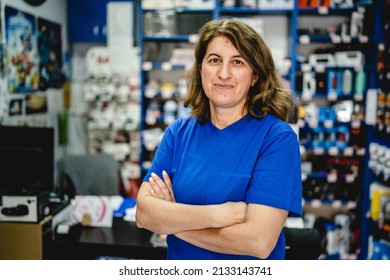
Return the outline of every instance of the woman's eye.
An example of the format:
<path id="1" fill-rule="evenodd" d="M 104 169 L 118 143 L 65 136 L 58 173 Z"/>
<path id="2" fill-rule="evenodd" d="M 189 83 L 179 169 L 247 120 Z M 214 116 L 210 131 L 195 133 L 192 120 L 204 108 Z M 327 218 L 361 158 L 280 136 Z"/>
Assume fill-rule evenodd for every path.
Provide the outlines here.
<path id="1" fill-rule="evenodd" d="M 233 63 L 238 65 L 242 65 L 244 63 L 240 60 L 234 60 Z"/>
<path id="2" fill-rule="evenodd" d="M 219 62 L 220 60 L 217 58 L 212 58 L 210 61 L 210 62 L 215 64 Z"/>

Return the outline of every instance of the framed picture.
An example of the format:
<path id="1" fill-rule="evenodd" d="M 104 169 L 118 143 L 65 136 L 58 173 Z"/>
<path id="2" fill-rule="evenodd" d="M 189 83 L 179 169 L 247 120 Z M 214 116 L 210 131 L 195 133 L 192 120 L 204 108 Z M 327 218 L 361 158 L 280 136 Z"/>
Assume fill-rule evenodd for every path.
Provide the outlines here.
<path id="1" fill-rule="evenodd" d="M 13 98 L 9 100 L 8 107 L 8 115 L 11 116 L 20 116 L 24 115 L 25 109 L 25 98 L 22 94 L 22 97 Z"/>
<path id="2" fill-rule="evenodd" d="M 7 70 L 8 84 L 8 90 L 12 93 L 18 92 L 19 93 L 32 92 L 38 89 L 39 80 L 38 65 L 37 37 L 36 34 L 35 17 L 27 13 L 18 10 L 9 6 L 5 6 L 5 25 L 6 47 L 8 51 L 8 61 L 9 61 Z"/>
<path id="3" fill-rule="evenodd" d="M 39 90 L 45 90 L 48 88 L 58 88 L 62 87 L 64 81 L 64 77 L 62 69 L 63 64 L 62 57 L 62 48 L 61 25 L 38 17 L 38 45 L 40 62 L 39 63 Z"/>
<path id="4" fill-rule="evenodd" d="M 47 103 L 47 98 L 46 94 L 34 94 L 32 95 L 27 95 L 26 98 L 26 115 L 37 114 L 43 113 L 47 113 L 48 106 Z"/>

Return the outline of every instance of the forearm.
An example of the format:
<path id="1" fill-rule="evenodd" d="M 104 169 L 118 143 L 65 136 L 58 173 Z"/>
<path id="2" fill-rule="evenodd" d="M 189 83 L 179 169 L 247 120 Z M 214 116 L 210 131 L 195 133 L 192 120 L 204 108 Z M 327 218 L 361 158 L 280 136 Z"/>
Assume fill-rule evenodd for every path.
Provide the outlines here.
<path id="1" fill-rule="evenodd" d="M 243 224 L 238 224 L 223 228 L 215 228 L 182 232 L 175 234 L 177 237 L 194 245 L 208 250 L 220 253 L 239 255 L 246 255 L 262 258 L 266 257 L 260 253 L 266 251 L 262 247 L 261 237 L 257 236 L 252 236 L 254 235 L 247 227 L 245 223 Z"/>
<path id="2" fill-rule="evenodd" d="M 199 247 L 216 252 L 228 254 L 245 255 L 261 258 L 267 258 L 274 248 L 284 224 L 285 219 L 287 216 L 287 212 L 282 210 L 272 209 L 268 207 L 258 205 L 252 206 L 246 222 L 241 223 L 222 228 L 209 229 L 181 232 L 176 234 L 177 237 Z M 264 214 L 259 216 L 260 209 L 265 209 Z"/>
<path id="3" fill-rule="evenodd" d="M 195 206 L 182 204 L 158 199 L 150 196 L 146 198 L 141 202 L 137 202 L 137 212 L 136 216 L 137 226 L 141 228 L 145 228 L 151 231 L 166 234 L 170 234 L 182 231 L 201 229 L 210 227 L 214 227 L 213 220 L 214 220 L 211 209 L 211 206 Z"/>
<path id="4" fill-rule="evenodd" d="M 137 226 L 141 228 L 145 228 L 151 231 L 166 234 L 171 234 L 184 231 L 204 229 L 208 228 L 223 227 L 238 222 L 242 222 L 245 216 L 244 203 L 240 206 L 233 203 L 218 205 L 189 205 L 165 200 L 154 197 L 150 194 L 151 187 L 149 183 L 143 183 L 137 198 L 137 205 L 136 218 Z M 244 210 L 237 211 L 239 208 Z"/>

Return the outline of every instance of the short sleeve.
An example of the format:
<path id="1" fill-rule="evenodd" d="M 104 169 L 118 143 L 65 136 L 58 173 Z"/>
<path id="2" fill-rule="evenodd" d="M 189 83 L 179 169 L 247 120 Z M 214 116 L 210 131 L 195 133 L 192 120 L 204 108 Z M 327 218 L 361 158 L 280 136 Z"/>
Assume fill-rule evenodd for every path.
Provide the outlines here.
<path id="1" fill-rule="evenodd" d="M 164 134 L 160 143 L 157 148 L 153 159 L 151 168 L 148 171 L 143 180 L 147 182 L 150 177 L 152 172 L 156 173 L 157 175 L 161 176 L 163 170 L 167 171 L 170 176 L 171 174 L 170 170 L 171 170 L 173 154 L 174 138 L 174 123 L 165 129 Z"/>
<path id="2" fill-rule="evenodd" d="M 253 174 L 251 182 L 246 194 L 246 199 L 247 203 L 261 204 L 283 209 L 289 211 L 290 216 L 302 216 L 302 192 L 301 163 L 299 145 L 296 133 L 292 131 L 283 131 L 285 132 L 270 133 L 264 142 L 260 150 Z"/>

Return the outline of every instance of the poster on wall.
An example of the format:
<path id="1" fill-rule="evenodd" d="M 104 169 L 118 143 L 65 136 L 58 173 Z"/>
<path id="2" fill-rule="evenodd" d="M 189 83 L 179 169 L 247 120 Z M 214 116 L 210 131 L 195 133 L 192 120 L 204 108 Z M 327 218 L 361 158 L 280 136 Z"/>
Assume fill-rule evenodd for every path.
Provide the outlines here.
<path id="1" fill-rule="evenodd" d="M 35 95 L 30 95 L 26 96 L 26 115 L 38 114 L 47 113 L 48 108 L 47 101 L 47 97 L 44 93 L 43 95 L 33 94 Z"/>
<path id="2" fill-rule="evenodd" d="M 21 97 L 13 98 L 9 100 L 9 105 L 8 110 L 9 116 L 20 116 L 24 115 L 25 105 L 25 100 L 24 96 Z"/>
<path id="3" fill-rule="evenodd" d="M 12 93 L 16 92 L 21 93 L 32 92 L 38 89 L 39 78 L 38 67 L 38 60 L 37 41 L 35 21 L 35 17 L 29 14 L 8 6 L 5 6 L 5 25 L 6 45 L 9 61 L 7 70 L 8 90 Z"/>
<path id="4" fill-rule="evenodd" d="M 48 88 L 58 88 L 62 87 L 64 80 L 64 76 L 62 70 L 62 54 L 61 25 L 38 17 L 38 45 L 40 61 L 39 64 L 39 71 L 40 75 L 39 82 L 39 90 L 45 90 Z"/>

